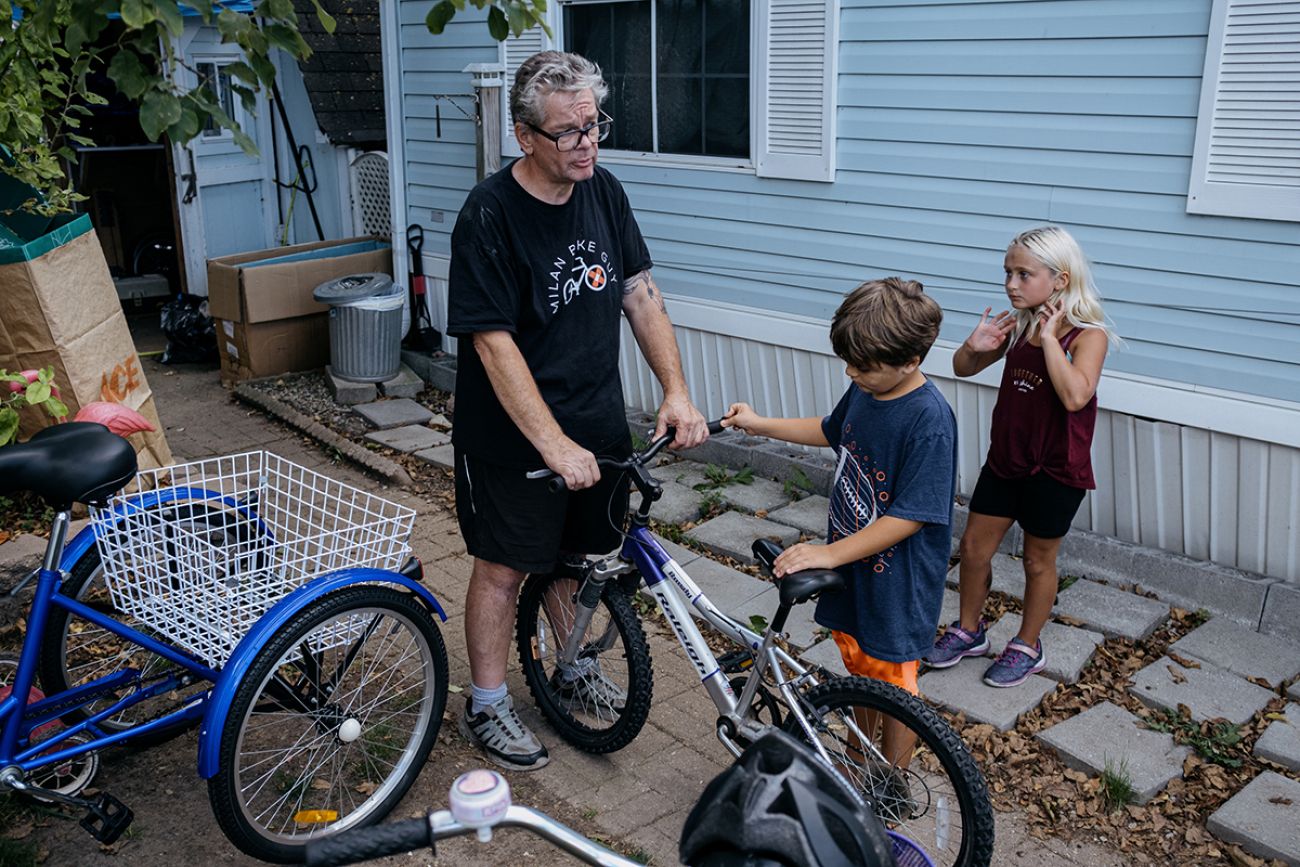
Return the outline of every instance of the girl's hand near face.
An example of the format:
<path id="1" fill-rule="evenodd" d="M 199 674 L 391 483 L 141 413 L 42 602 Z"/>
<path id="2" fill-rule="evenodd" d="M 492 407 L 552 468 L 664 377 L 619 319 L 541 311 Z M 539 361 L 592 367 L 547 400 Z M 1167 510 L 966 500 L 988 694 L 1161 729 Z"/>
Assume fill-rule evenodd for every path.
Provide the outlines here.
<path id="1" fill-rule="evenodd" d="M 1059 300 L 1055 301 L 1049 300 L 1038 309 L 1040 340 L 1047 340 L 1056 341 L 1059 337 L 1059 331 L 1063 323 L 1068 322 L 1065 318 L 1065 304 Z"/>
<path id="2" fill-rule="evenodd" d="M 1015 326 L 1015 317 L 1009 310 L 1003 310 L 990 319 L 991 307 L 986 307 L 979 322 L 966 341 L 971 350 L 977 353 L 993 352 L 999 350 Z"/>

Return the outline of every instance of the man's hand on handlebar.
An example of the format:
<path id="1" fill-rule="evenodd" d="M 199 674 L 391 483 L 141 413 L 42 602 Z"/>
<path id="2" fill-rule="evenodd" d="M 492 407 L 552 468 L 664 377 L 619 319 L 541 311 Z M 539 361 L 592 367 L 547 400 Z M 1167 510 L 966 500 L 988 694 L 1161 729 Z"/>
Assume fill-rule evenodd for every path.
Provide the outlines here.
<path id="1" fill-rule="evenodd" d="M 687 397 L 683 396 L 666 397 L 658 411 L 654 438 L 662 436 L 670 426 L 676 428 L 676 436 L 670 447 L 676 449 L 686 449 L 695 447 L 707 440 L 709 434 L 708 425 L 704 417 Z"/>
<path id="2" fill-rule="evenodd" d="M 548 468 L 563 480 L 568 490 L 575 491 L 591 487 L 599 481 L 601 474 L 595 455 L 566 437 L 553 447 L 542 453 L 542 457 Z"/>

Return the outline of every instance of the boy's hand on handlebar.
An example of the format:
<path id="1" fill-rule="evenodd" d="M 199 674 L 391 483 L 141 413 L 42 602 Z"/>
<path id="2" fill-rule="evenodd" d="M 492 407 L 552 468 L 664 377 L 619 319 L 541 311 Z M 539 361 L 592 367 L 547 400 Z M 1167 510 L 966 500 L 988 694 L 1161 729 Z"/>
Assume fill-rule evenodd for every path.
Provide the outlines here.
<path id="1" fill-rule="evenodd" d="M 762 419 L 746 402 L 732 404 L 722 419 L 723 426 L 729 428 L 736 428 L 749 435 L 759 435 L 756 429 L 757 425 L 761 423 Z"/>
<path id="2" fill-rule="evenodd" d="M 687 397 L 666 397 L 658 411 L 654 438 L 662 436 L 670 426 L 675 428 L 676 435 L 669 447 L 677 449 L 686 449 L 695 447 L 707 440 L 709 434 L 706 419 Z"/>
<path id="3" fill-rule="evenodd" d="M 778 578 L 790 573 L 811 569 L 832 569 L 840 565 L 837 561 L 827 545 L 815 545 L 800 543 L 786 549 L 774 560 L 774 573 Z"/>
<path id="4" fill-rule="evenodd" d="M 601 474 L 594 454 L 566 437 L 554 447 L 541 455 L 547 467 L 563 479 L 568 490 L 575 491 L 591 487 L 599 481 Z"/>

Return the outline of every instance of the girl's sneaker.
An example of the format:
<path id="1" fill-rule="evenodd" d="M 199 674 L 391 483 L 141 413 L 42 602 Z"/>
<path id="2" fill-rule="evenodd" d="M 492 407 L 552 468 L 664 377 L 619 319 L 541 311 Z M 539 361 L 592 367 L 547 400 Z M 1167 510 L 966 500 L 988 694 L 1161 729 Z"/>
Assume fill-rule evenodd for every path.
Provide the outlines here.
<path id="1" fill-rule="evenodd" d="M 964 658 L 971 656 L 980 656 L 987 652 L 990 646 L 986 633 L 986 622 L 981 618 L 976 632 L 972 633 L 963 629 L 958 621 L 949 625 L 922 660 L 930 667 L 937 669 L 943 669 L 954 665 Z"/>
<path id="2" fill-rule="evenodd" d="M 1045 655 L 1042 650 L 1041 640 L 1036 643 L 1036 648 L 1031 648 L 1017 637 L 1014 637 L 986 672 L 983 680 L 987 685 L 1004 688 L 1017 686 L 1025 682 L 1029 676 L 1042 671 L 1046 665 Z"/>

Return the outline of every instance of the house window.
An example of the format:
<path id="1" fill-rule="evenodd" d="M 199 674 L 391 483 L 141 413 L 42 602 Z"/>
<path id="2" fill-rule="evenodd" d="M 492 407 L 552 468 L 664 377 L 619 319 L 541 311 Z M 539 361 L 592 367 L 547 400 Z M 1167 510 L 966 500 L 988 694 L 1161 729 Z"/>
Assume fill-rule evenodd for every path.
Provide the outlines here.
<path id="1" fill-rule="evenodd" d="M 573 2 L 564 7 L 563 29 L 565 48 L 583 55 L 599 64 L 611 91 L 605 108 L 616 119 L 607 148 L 646 153 L 749 158 L 751 137 L 750 0 L 619 0 L 615 2 Z"/>
<path id="2" fill-rule="evenodd" d="M 231 77 L 225 69 L 228 64 L 202 60 L 194 65 L 199 78 L 200 86 L 207 90 L 229 118 L 235 120 L 235 95 L 233 90 Z M 210 116 L 205 122 L 201 135 L 205 138 L 216 138 L 230 135 L 229 131 L 222 129 Z"/>

